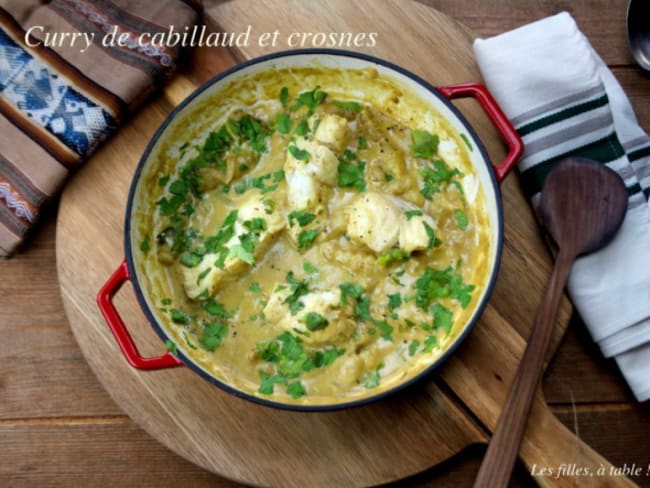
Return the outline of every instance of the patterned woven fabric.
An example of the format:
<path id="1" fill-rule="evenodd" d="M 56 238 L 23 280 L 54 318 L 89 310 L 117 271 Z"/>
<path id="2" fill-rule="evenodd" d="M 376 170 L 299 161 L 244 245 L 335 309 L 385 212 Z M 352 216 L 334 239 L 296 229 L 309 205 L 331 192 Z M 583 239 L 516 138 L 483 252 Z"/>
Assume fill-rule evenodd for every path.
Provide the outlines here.
<path id="1" fill-rule="evenodd" d="M 71 171 L 87 159 L 100 144 L 116 130 L 122 120 L 170 76 L 176 67 L 180 53 L 179 49 L 145 45 L 134 41 L 143 32 L 165 32 L 172 24 L 176 30 L 194 24 L 199 16 L 193 8 L 181 0 L 53 0 L 46 3 L 29 0 L 0 6 L 0 256 L 7 257 L 18 248 L 38 219 L 42 206 L 58 192 Z M 78 44 L 44 47 L 45 34 L 64 33 L 94 34 L 95 41 L 82 52 Z M 98 40 L 115 29 L 131 41 L 122 46 L 113 45 L 104 46 Z M 35 27 L 27 38 L 30 27 Z"/>

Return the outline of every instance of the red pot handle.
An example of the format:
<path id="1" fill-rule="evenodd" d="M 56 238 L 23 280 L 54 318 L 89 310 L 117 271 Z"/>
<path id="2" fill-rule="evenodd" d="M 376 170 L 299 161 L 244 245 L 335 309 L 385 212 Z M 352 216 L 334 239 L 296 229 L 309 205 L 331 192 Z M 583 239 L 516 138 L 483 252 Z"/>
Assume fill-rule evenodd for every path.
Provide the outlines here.
<path id="1" fill-rule="evenodd" d="M 169 351 L 162 355 L 157 357 L 143 357 L 139 352 L 121 317 L 118 313 L 113 303 L 112 299 L 124 283 L 130 278 L 126 261 L 124 260 L 101 289 L 97 296 L 97 303 L 107 323 L 123 354 L 130 365 L 138 369 L 149 370 L 162 369 L 172 367 L 181 366 L 184 364 Z"/>
<path id="2" fill-rule="evenodd" d="M 524 149 L 522 140 L 508 119 L 492 96 L 484 85 L 477 83 L 462 83 L 462 84 L 450 85 L 436 88 L 448 99 L 470 97 L 474 97 L 484 110 L 500 132 L 508 146 L 509 150 L 502 162 L 494 166 L 494 169 L 498 182 L 501 182 L 515 165 L 517 161 L 522 154 Z"/>

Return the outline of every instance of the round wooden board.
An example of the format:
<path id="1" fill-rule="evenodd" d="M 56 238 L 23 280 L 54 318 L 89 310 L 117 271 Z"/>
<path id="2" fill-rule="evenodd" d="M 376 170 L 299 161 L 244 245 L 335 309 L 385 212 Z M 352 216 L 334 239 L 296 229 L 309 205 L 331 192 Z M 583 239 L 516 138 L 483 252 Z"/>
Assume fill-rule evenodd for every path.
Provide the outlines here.
<path id="1" fill-rule="evenodd" d="M 166 89 L 163 97 L 148 105 L 83 167 L 68 185 L 61 200 L 57 228 L 57 262 L 64 305 L 74 334 L 90 366 L 117 403 L 147 432 L 180 455 L 224 477 L 252 484 L 294 486 L 335 486 L 379 484 L 409 476 L 441 462 L 472 443 L 484 441 L 484 436 L 461 410 L 433 385 L 416 389 L 369 406 L 332 413 L 297 413 L 262 407 L 231 396 L 184 368 L 153 372 L 136 371 L 125 362 L 95 304 L 96 293 L 123 258 L 123 222 L 126 197 L 135 166 L 147 140 L 173 106 L 190 90 L 191 82 L 180 76 Z M 400 62 L 390 48 L 395 42 L 403 43 L 406 57 L 434 63 L 455 81 L 477 79 L 473 71 L 469 36 L 455 22 L 433 10 L 408 2 L 392 2 L 379 10 L 373 1 L 312 3 L 302 2 L 250 2 L 240 0 L 213 9 L 221 30 L 229 30 L 229 18 L 243 8 L 252 18 L 254 33 L 279 28 L 286 32 L 309 30 L 315 20 L 330 31 L 381 32 L 377 48 L 365 51 Z M 143 353 L 154 355 L 164 348 L 142 314 L 128 285 L 117 295 L 116 304 Z M 266 21 L 268 11 L 275 11 L 273 25 Z M 349 24 L 353 19 L 363 19 L 363 23 Z M 453 53 L 444 46 L 456 46 Z"/>
<path id="2" fill-rule="evenodd" d="M 332 413 L 299 413 L 270 409 L 230 396 L 184 368 L 144 373 L 127 365 L 96 306 L 95 294 L 123 259 L 123 225 L 126 197 L 134 170 L 146 143 L 165 116 L 195 86 L 188 78 L 177 76 L 161 97 L 149 104 L 92 157 L 68 185 L 61 199 L 57 228 L 57 263 L 64 306 L 73 332 L 93 371 L 120 407 L 156 439 L 185 458 L 224 477 L 252 484 L 291 486 L 326 486 L 373 485 L 400 479 L 434 466 L 471 444 L 487 439 L 466 413 L 434 381 L 369 406 Z M 404 0 L 370 1 L 235 0 L 213 6 L 207 10 L 223 32 L 242 32 L 250 23 L 253 33 L 279 30 L 285 40 L 290 32 L 378 32 L 377 46 L 360 49 L 411 69 L 435 85 L 480 80 L 471 49 L 471 37 L 465 28 L 431 8 Z M 526 290 L 541 290 L 548 271 L 548 260 L 527 207 L 512 180 L 504 191 L 506 212 L 515 218 L 506 221 L 507 245 L 499 281 L 491 302 L 496 312 L 487 313 L 484 333 L 471 337 L 469 346 L 446 368 L 443 377 L 448 384 L 463 370 L 457 392 L 467 404 L 470 397 L 476 414 L 484 405 L 488 426 L 493 421 L 506 390 L 500 377 L 507 380 L 523 344 L 516 331 L 504 322 L 525 324 L 536 304 L 534 292 L 513 302 L 508 286 L 514 283 Z M 158 355 L 164 347 L 144 317 L 128 285 L 116 296 L 116 304 L 144 355 Z M 491 155 L 503 155 L 499 138 L 476 105 L 462 101 L 461 108 L 482 137 Z M 242 59 L 290 47 L 282 41 L 273 50 L 250 45 L 234 53 Z M 512 348 L 482 347 L 499 334 L 509 337 Z M 223 59 L 214 65 L 214 74 L 232 62 L 233 53 L 223 50 Z M 505 369 L 495 375 L 486 363 Z"/>

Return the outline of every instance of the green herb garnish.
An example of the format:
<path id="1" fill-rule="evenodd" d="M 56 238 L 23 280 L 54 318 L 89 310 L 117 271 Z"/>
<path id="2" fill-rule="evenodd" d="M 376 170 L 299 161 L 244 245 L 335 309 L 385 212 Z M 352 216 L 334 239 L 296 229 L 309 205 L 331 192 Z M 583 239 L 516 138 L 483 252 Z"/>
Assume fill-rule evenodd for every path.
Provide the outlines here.
<path id="1" fill-rule="evenodd" d="M 205 323 L 203 334 L 199 341 L 200 346 L 207 351 L 213 351 L 220 346 L 228 331 L 228 327 L 226 324 L 219 322 Z"/>
<path id="2" fill-rule="evenodd" d="M 306 164 L 308 162 L 311 156 L 309 152 L 305 150 L 300 149 L 295 145 L 291 144 L 293 145 L 289 145 L 288 150 L 291 155 L 296 159 L 302 161 Z"/>
<path id="3" fill-rule="evenodd" d="M 362 105 L 356 102 L 352 101 L 340 101 L 336 100 L 332 102 L 338 107 L 344 110 L 360 113 L 362 111 L 363 107 Z"/>
<path id="4" fill-rule="evenodd" d="M 296 111 L 304 106 L 308 107 L 308 116 L 312 115 L 316 110 L 317 106 L 323 102 L 328 95 L 320 89 L 320 86 L 316 86 L 312 91 L 303 92 L 299 94 L 296 100 L 289 110 Z"/>
<path id="5" fill-rule="evenodd" d="M 448 269 L 440 271 L 427 268 L 421 277 L 417 279 L 413 287 L 415 294 L 415 301 L 417 306 L 424 310 L 427 310 L 433 299 L 450 297 L 456 299 L 460 303 L 462 308 L 466 308 L 471 301 L 471 292 L 476 288 L 472 284 L 466 285 L 462 282 L 462 278 L 459 274 L 455 273 L 453 268 L 449 267 Z"/>
<path id="6" fill-rule="evenodd" d="M 282 113 L 277 116 L 277 122 L 278 132 L 281 134 L 287 134 L 291 131 L 292 123 L 291 117 L 289 115 Z"/>
<path id="7" fill-rule="evenodd" d="M 337 177 L 339 186 L 353 188 L 360 192 L 364 191 L 366 188 L 366 184 L 364 179 L 366 162 L 360 161 L 357 163 L 351 162 L 348 160 L 340 159 L 337 171 Z"/>
<path id="8" fill-rule="evenodd" d="M 290 226 L 292 226 L 294 220 L 297 221 L 300 227 L 304 227 L 313 221 L 316 217 L 316 215 L 308 212 L 304 210 L 298 210 L 296 211 L 292 211 L 288 216 L 288 221 Z"/>
<path id="9" fill-rule="evenodd" d="M 178 356 L 178 349 L 176 344 L 170 340 L 169 339 L 165 341 L 165 346 L 167 350 L 171 352 L 174 356 Z"/>
<path id="10" fill-rule="evenodd" d="M 319 233 L 314 228 L 310 230 L 302 231 L 298 234 L 298 248 L 300 251 L 304 251 L 310 248 L 317 237 Z"/>
<path id="11" fill-rule="evenodd" d="M 170 317 L 173 323 L 180 325 L 186 325 L 190 323 L 190 317 L 188 314 L 176 309 L 172 309 L 170 312 Z"/>
<path id="12" fill-rule="evenodd" d="M 433 317 L 433 327 L 436 329 L 442 329 L 446 332 L 447 336 L 451 331 L 453 324 L 453 312 L 445 307 L 439 303 L 434 303 L 431 309 L 431 314 Z"/>
<path id="13" fill-rule="evenodd" d="M 411 148 L 414 157 L 418 158 L 429 159 L 433 157 L 437 150 L 439 142 L 439 137 L 423 130 L 413 130 L 411 133 L 412 143 Z"/>
<path id="14" fill-rule="evenodd" d="M 400 262 L 408 260 L 410 258 L 410 254 L 400 249 L 395 248 L 390 250 L 383 254 L 378 257 L 377 262 L 380 266 L 386 266 L 395 262 Z"/>
<path id="15" fill-rule="evenodd" d="M 300 322 L 304 323 L 307 329 L 311 332 L 321 330 L 325 328 L 329 325 L 329 321 L 324 317 L 320 314 L 316 312 L 309 312 L 300 319 Z"/>
<path id="16" fill-rule="evenodd" d="M 434 194 L 440 191 L 441 183 L 452 183 L 452 177 L 463 174 L 457 169 L 448 167 L 444 161 L 439 159 L 432 162 L 433 166 L 430 166 L 420 171 L 420 173 L 424 181 L 424 185 L 419 192 L 428 200 L 431 200 Z"/>
<path id="17" fill-rule="evenodd" d="M 384 366 L 381 363 L 376 370 L 368 372 L 361 378 L 360 383 L 362 385 L 366 388 L 369 389 L 375 388 L 379 385 L 380 381 L 380 375 L 379 371 Z"/>
<path id="18" fill-rule="evenodd" d="M 360 136 L 358 140 L 358 149 L 360 150 L 364 150 L 368 148 L 368 144 L 366 139 L 364 136 Z"/>
<path id="19" fill-rule="evenodd" d="M 467 214 L 464 211 L 460 210 L 456 210 L 455 213 L 456 222 L 459 228 L 464 231 L 467 229 L 469 223 Z"/>
<path id="20" fill-rule="evenodd" d="M 301 297 L 309 293 L 308 283 L 306 279 L 299 280 L 295 278 L 293 271 L 289 271 L 286 277 L 286 281 L 288 282 L 291 293 L 285 299 L 283 303 L 288 304 L 292 315 L 296 315 L 305 305 L 298 299 Z"/>
<path id="21" fill-rule="evenodd" d="M 142 240 L 140 244 L 140 249 L 142 252 L 146 254 L 150 250 L 150 246 L 149 237 L 147 236 L 145 236 Z"/>
<path id="22" fill-rule="evenodd" d="M 409 210 L 405 212 L 405 217 L 406 215 L 407 220 L 411 220 L 412 217 L 417 216 L 422 216 L 423 214 L 424 213 L 420 210 Z"/>
<path id="23" fill-rule="evenodd" d="M 279 99 L 283 107 L 286 108 L 288 103 L 288 97 L 289 95 L 287 86 L 283 86 L 280 91 L 279 95 Z"/>

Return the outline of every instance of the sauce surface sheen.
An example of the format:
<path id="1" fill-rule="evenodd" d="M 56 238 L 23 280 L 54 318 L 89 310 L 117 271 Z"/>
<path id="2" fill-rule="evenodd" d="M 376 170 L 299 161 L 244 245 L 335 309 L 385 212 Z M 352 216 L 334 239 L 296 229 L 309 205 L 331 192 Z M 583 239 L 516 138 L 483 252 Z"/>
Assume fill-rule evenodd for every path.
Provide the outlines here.
<path id="1" fill-rule="evenodd" d="M 132 240 L 139 282 L 154 314 L 169 336 L 168 349 L 179 349 L 211 375 L 245 393 L 280 402 L 312 405 L 340 403 L 375 395 L 417 375 L 444 352 L 472 316 L 487 284 L 492 249 L 485 197 L 470 159 L 471 144 L 426 102 L 394 80 L 371 69 L 337 69 L 316 66 L 262 71 L 237 79 L 188 112 L 172 126 L 141 177 L 134 209 Z"/>

